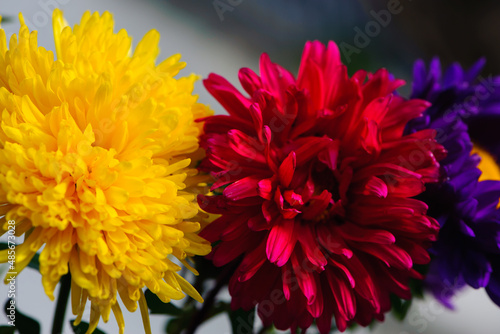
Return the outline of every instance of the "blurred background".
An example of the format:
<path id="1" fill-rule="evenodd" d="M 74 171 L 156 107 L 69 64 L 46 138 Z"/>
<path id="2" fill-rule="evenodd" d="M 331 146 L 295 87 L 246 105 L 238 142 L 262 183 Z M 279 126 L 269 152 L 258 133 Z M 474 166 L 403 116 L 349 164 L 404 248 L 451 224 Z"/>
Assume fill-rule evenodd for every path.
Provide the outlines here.
<path id="1" fill-rule="evenodd" d="M 161 34 L 161 60 L 175 53 L 181 53 L 188 66 L 180 74 L 196 73 L 204 77 L 213 72 L 223 75 L 237 86 L 237 72 L 240 67 L 249 67 L 257 71 L 259 55 L 266 51 L 273 61 L 281 64 L 296 74 L 304 42 L 308 40 L 336 41 L 340 48 L 343 61 L 352 73 L 362 68 L 372 72 L 384 66 L 397 77 L 411 81 L 412 63 L 419 57 L 427 61 L 437 54 L 446 65 L 456 61 L 467 67 L 480 57 L 487 57 L 487 64 L 482 76 L 496 75 L 500 73 L 500 2 L 491 0 L 307 0 L 136 0 L 24 0 L 10 1 L 2 0 L 0 13 L 3 17 L 2 26 L 8 36 L 19 31 L 18 13 L 22 11 L 30 30 L 38 30 L 39 45 L 54 51 L 50 12 L 56 7 L 62 8 L 69 25 L 77 23 L 85 10 L 102 12 L 107 10 L 114 14 L 116 31 L 126 29 L 136 44 L 148 30 L 157 29 Z M 353 333 L 414 334 L 418 333 L 467 334 L 474 332 L 493 334 L 500 332 L 500 310 L 491 302 L 483 291 L 466 290 L 456 299 L 456 311 L 447 310 L 431 299 L 413 304 L 405 321 L 400 322 L 389 316 L 386 322 L 374 326 L 373 330 L 358 328 Z M 55 306 L 42 291 L 40 274 L 28 268 L 19 277 L 17 283 L 18 310 L 36 318 L 42 325 L 42 333 L 49 333 Z M 199 329 L 199 333 L 230 333 L 229 319 L 222 316 L 209 321 Z M 143 329 L 139 313 L 125 314 L 126 333 L 142 333 Z M 224 112 L 204 90 L 200 81 L 194 90 L 201 102 L 209 104 L 218 113 Z M 153 333 L 164 333 L 166 318 L 152 315 Z M 108 333 L 119 332 L 112 316 L 108 324 L 99 323 L 99 327 Z M 7 286 L 0 285 L 0 303 L 7 299 Z M 0 324 L 7 324 L 7 319 L 1 315 Z M 73 333 L 68 324 L 64 333 Z M 68 308 L 67 319 L 74 318 Z M 409 85 L 401 91 L 409 92 Z M 88 319 L 90 310 L 83 317 Z M 7 271 L 4 265 L 0 271 Z"/>

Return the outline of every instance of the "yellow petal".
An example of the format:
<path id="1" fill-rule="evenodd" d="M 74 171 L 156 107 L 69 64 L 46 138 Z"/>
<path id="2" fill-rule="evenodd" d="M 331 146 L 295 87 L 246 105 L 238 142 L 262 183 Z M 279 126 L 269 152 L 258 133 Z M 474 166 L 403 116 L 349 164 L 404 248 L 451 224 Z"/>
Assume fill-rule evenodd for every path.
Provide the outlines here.
<path id="1" fill-rule="evenodd" d="M 61 41 L 60 36 L 62 31 L 68 24 L 66 20 L 64 19 L 62 11 L 60 9 L 56 8 L 53 12 L 52 20 L 53 24 L 54 39 L 55 43 L 56 51 L 57 56 L 60 57 L 62 56 L 61 45 Z"/>
<path id="2" fill-rule="evenodd" d="M 96 302 L 92 302 L 91 305 L 91 309 L 89 325 L 88 329 L 86 333 L 87 334 L 92 334 L 95 329 L 96 329 L 100 318 L 100 314 L 99 307 Z"/>
<path id="3" fill-rule="evenodd" d="M 183 291 L 194 299 L 201 303 L 203 302 L 203 299 L 199 293 L 193 287 L 190 283 L 177 273 L 174 273 L 175 276 L 177 280 Z"/>
<path id="4" fill-rule="evenodd" d="M 112 306 L 112 310 L 115 316 L 119 329 L 119 334 L 124 334 L 125 324 L 123 314 L 120 307 L 118 303 L 116 303 Z"/>
<path id="5" fill-rule="evenodd" d="M 144 294 L 142 290 L 140 290 L 140 294 L 139 305 L 141 313 L 143 323 L 145 332 L 147 334 L 152 334 L 149 316 L 149 312 Z"/>
<path id="6" fill-rule="evenodd" d="M 478 154 L 481 158 L 478 168 L 483 172 L 480 176 L 479 181 L 488 180 L 495 180 L 500 181 L 500 168 L 491 154 L 489 154 L 486 150 L 482 148 L 475 144 L 471 153 L 472 154 Z"/>

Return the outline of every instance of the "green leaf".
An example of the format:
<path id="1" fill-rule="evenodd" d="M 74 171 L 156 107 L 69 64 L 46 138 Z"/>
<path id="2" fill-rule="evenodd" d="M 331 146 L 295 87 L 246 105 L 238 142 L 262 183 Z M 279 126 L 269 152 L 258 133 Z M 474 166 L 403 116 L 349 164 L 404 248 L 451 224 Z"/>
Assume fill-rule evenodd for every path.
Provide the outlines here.
<path id="1" fill-rule="evenodd" d="M 178 318 L 175 318 L 168 321 L 165 332 L 168 334 L 177 334 L 181 333 L 184 328 L 183 329 L 183 324 L 182 319 Z"/>
<path id="2" fill-rule="evenodd" d="M 161 314 L 174 315 L 176 316 L 181 314 L 183 311 L 171 303 L 165 303 L 160 300 L 157 296 L 148 289 L 145 293 L 145 297 L 147 302 L 148 307 L 152 314 Z"/>
<path id="3" fill-rule="evenodd" d="M 40 334 L 40 327 L 39 322 L 24 314 L 19 310 L 15 298 L 13 305 L 11 302 L 12 299 L 8 299 L 4 306 L 4 311 L 7 317 L 8 321 L 14 321 L 15 326 L 14 327 L 18 330 L 20 334 Z M 14 319 L 9 318 L 12 310 L 9 310 L 8 307 L 12 307 L 11 305 L 15 306 L 15 310 L 12 314 Z"/>
<path id="4" fill-rule="evenodd" d="M 203 257 L 196 257 L 192 260 L 194 260 L 195 268 L 201 273 L 200 275 L 196 277 L 196 279 L 201 281 L 205 281 L 212 278 L 217 279 L 219 276 L 221 272 L 221 268 L 215 266 L 212 261 L 209 260 Z M 217 241 L 212 244 L 212 247 L 214 247 L 220 243 L 220 241 Z"/>
<path id="5" fill-rule="evenodd" d="M 229 311 L 228 313 L 230 320 L 233 334 L 252 334 L 254 325 L 255 313 L 255 308 L 250 309 L 252 310 L 246 311 L 242 309 L 234 310 Z"/>
<path id="6" fill-rule="evenodd" d="M 75 334 L 83 334 L 87 332 L 89 325 L 89 323 L 81 321 L 77 326 L 74 325 L 74 321 L 77 319 L 72 319 L 74 320 L 70 320 L 70 324 Z M 93 333 L 94 334 L 104 334 L 106 333 L 102 331 L 97 328 L 96 328 Z"/>
<path id="7" fill-rule="evenodd" d="M 228 312 L 229 313 L 231 309 L 230 308 L 230 304 L 222 301 L 218 301 L 220 302 L 216 302 L 214 306 L 211 308 L 206 317 L 204 320 L 205 321 L 224 312 Z"/>
<path id="8" fill-rule="evenodd" d="M 0 326 L 0 334 L 14 334 L 16 328 L 14 326 L 4 325 L 2 326 Z"/>
<path id="9" fill-rule="evenodd" d="M 14 17 L 12 16 L 3 16 L 2 14 L 1 21 L 2 24 L 7 23 L 14 22 Z M 1 334 L 1 331 L 0 333 Z"/>
<path id="10" fill-rule="evenodd" d="M 394 295 L 391 295 L 392 312 L 397 319 L 401 321 L 405 318 L 410 307 L 412 303 L 412 299 L 408 300 L 404 300 Z"/>
<path id="11" fill-rule="evenodd" d="M 257 332 L 256 330 L 256 333 L 261 334 L 275 334 L 276 332 L 276 328 L 272 325 L 266 327 L 262 326 Z M 332 333 L 336 330 L 334 329 L 336 328 L 332 327 Z"/>
<path id="12" fill-rule="evenodd" d="M 190 306 L 184 307 L 179 317 L 174 318 L 169 321 L 166 326 L 166 333 L 171 334 L 179 334 L 188 327 L 192 320 L 197 310 L 193 305 L 188 305 Z"/>
<path id="13" fill-rule="evenodd" d="M 409 283 L 410 288 L 413 296 L 417 298 L 422 299 L 424 298 L 424 292 L 425 288 L 424 285 L 424 281 L 420 279 L 411 279 Z M 427 274 L 429 267 L 428 265 L 414 265 L 414 269 L 424 276 Z"/>

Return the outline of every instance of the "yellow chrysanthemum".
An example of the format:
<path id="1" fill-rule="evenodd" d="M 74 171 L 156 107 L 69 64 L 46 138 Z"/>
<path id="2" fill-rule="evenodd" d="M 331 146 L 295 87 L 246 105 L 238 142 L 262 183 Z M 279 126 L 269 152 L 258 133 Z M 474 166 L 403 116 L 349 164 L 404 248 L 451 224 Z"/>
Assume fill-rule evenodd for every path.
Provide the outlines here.
<path id="1" fill-rule="evenodd" d="M 174 55 L 157 65 L 159 33 L 153 30 L 147 33 L 132 53 L 131 40 L 124 29 L 114 34 L 112 14 L 85 13 L 80 23 L 72 29 L 65 23 L 61 11 L 55 9 L 53 17 L 56 54 L 37 46 L 37 31 L 30 33 L 21 16 L 19 36 L 13 35 L 7 48 L 5 31 L 0 30 L 0 214 L 3 232 L 8 230 L 8 220 L 14 220 L 16 235 L 25 235 L 24 242 L 16 247 L 16 271 L 20 272 L 43 245 L 39 260 L 43 286 L 47 295 L 52 299 L 54 290 L 62 275 L 71 272 L 72 307 L 79 323 L 87 300 L 91 300 L 90 333 L 95 329 L 100 318 L 107 322 L 112 309 L 123 334 L 124 321 L 117 299 L 117 292 L 129 312 L 134 312 L 139 304 L 145 320 L 146 331 L 150 331 L 146 305 L 142 289 L 146 286 L 164 302 L 185 297 L 183 291 L 201 302 L 201 296 L 177 272 L 181 268 L 171 260 L 176 258 L 187 266 L 186 256 L 208 254 L 211 246 L 196 234 L 200 227 L 195 191 L 198 181 L 190 159 L 198 153 L 198 139 L 202 126 L 193 120 L 211 113 L 206 106 L 196 103 L 197 97 L 191 94 L 196 76 L 173 78 L 185 64 L 179 61 L 181 55 Z M 0 252 L 0 262 L 7 262 L 8 256 L 6 250 Z"/>

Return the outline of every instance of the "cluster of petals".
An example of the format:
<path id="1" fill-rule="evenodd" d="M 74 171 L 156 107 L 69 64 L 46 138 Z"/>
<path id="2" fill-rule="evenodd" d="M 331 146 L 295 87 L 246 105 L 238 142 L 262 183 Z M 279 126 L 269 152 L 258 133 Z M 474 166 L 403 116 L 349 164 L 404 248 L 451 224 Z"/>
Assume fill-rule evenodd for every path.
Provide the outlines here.
<path id="1" fill-rule="evenodd" d="M 427 204 L 414 198 L 424 191 L 426 183 L 439 181 L 439 161 L 447 153 L 434 139 L 434 131 L 429 129 L 403 136 L 406 122 L 421 115 L 430 103 L 418 99 L 406 100 L 394 92 L 404 81 L 394 80 L 384 68 L 372 74 L 361 70 L 349 78 L 335 42 L 326 46 L 317 41 L 306 43 L 297 78 L 263 54 L 260 60 L 260 76 L 247 68 L 240 69 L 239 78 L 246 96 L 219 75 L 211 74 L 204 82 L 206 88 L 230 114 L 206 117 L 201 144 L 207 156 L 199 167 L 215 176 L 211 196 L 199 196 L 200 206 L 208 212 L 222 215 L 203 230 L 201 235 L 216 245 L 210 255 L 215 265 L 221 266 L 237 260 L 238 265 L 228 284 L 233 308 L 252 309 L 255 305 L 265 326 L 274 323 L 278 329 L 306 329 L 315 321 L 320 333 L 329 333 L 333 315 L 337 329 L 343 331 L 353 322 L 366 326 L 375 318 L 381 320 L 390 308 L 390 294 L 408 299 L 411 295 L 408 285 L 410 278 L 423 278 L 413 268 L 414 264 L 426 264 L 430 259 L 427 249 L 437 236 L 439 224 L 426 214 Z"/>
<path id="2" fill-rule="evenodd" d="M 37 31 L 29 32 L 21 15 L 21 27 L 18 35 L 14 34 L 7 45 L 5 32 L 0 30 L 0 210 L 2 233 L 12 227 L 9 221 L 15 221 L 16 236 L 24 235 L 24 242 L 17 246 L 15 272 L 21 272 L 40 248 L 39 264 L 43 287 L 52 300 L 54 290 L 62 275 L 71 274 L 71 305 L 79 323 L 89 299 L 91 304 L 89 333 L 95 329 L 100 318 L 107 322 L 112 310 L 118 323 L 120 333 L 124 333 L 124 319 L 117 300 L 118 294 L 128 311 L 135 311 L 139 304 L 145 320 L 145 331 L 150 332 L 143 289 L 147 287 L 164 302 L 184 297 L 184 292 L 201 301 L 201 297 L 188 282 L 177 273 L 180 269 L 179 261 L 188 266 L 187 256 L 210 253 L 211 245 L 196 234 L 200 227 L 199 207 L 196 201 L 197 171 L 192 167 L 191 158 L 196 158 L 199 150 L 198 139 L 202 125 L 194 120 L 210 115 L 209 108 L 198 103 L 192 93 L 195 76 L 173 78 L 184 66 L 179 55 L 174 55 L 157 65 L 159 33 L 155 31 L 148 32 L 132 52 L 130 38 L 124 29 L 115 34 L 111 14 L 85 13 L 80 23 L 71 28 L 64 20 L 61 11 L 54 10 L 53 21 L 56 54 L 37 46 Z M 6 250 L 0 252 L 0 261 L 7 262 L 8 255 Z"/>
<path id="3" fill-rule="evenodd" d="M 431 62 L 428 69 L 423 61 L 416 61 L 414 68 L 414 77 L 412 97 L 423 99 L 432 103 L 422 116 L 409 122 L 406 130 L 407 134 L 425 129 L 434 129 L 437 133 L 436 139 L 448 152 L 447 157 L 441 161 L 441 182 L 428 187 L 421 197 L 429 206 L 428 214 L 437 219 L 441 226 L 438 239 L 430 251 L 433 256 L 426 279 L 426 287 L 442 302 L 449 307 L 453 307 L 451 299 L 458 290 L 467 285 L 477 289 L 484 288 L 492 300 L 500 307 L 500 211 L 498 205 L 500 196 L 499 143 L 495 138 L 497 129 L 490 127 L 500 120 L 500 78 L 481 78 L 479 74 L 484 64 L 484 60 L 479 61 L 466 71 L 456 63 L 442 73 L 439 59 L 435 58 Z"/>

